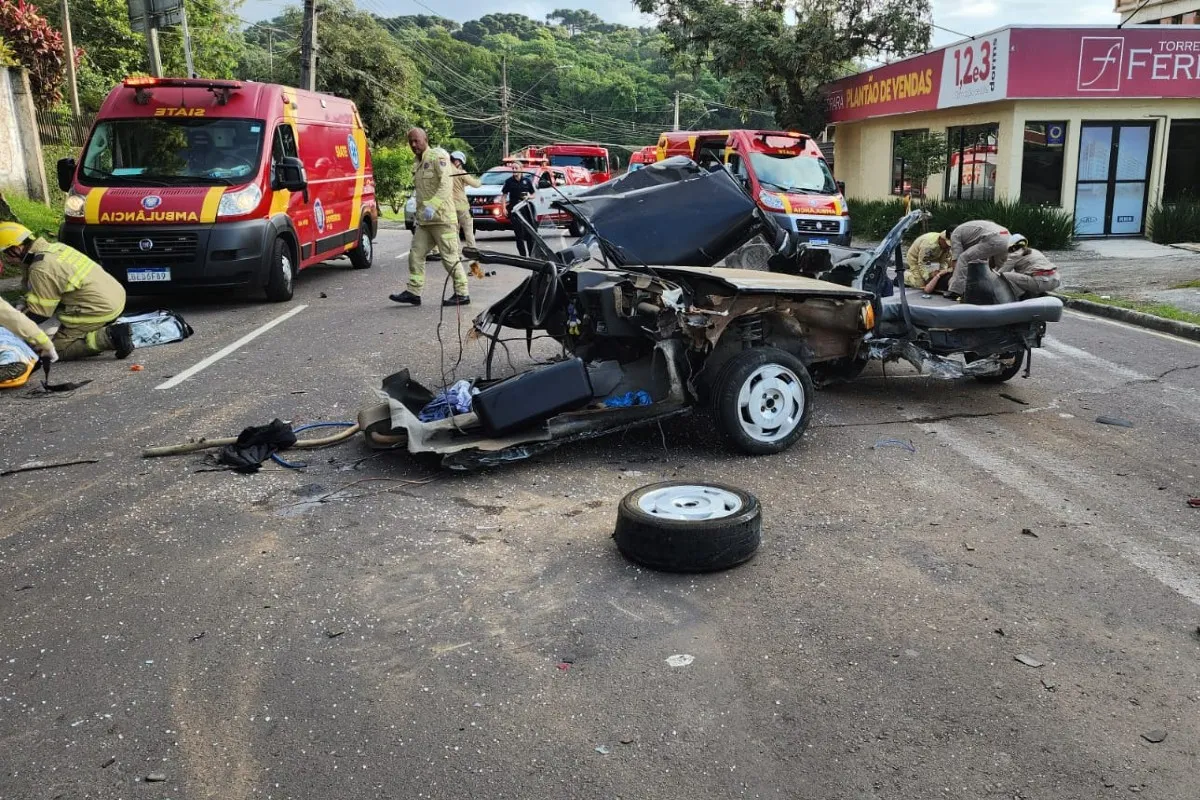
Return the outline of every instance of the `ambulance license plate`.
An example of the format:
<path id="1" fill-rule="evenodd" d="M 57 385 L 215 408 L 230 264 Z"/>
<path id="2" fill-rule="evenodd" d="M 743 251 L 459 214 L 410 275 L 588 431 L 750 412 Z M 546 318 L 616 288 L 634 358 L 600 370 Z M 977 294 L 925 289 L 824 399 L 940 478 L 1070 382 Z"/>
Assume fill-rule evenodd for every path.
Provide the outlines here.
<path id="1" fill-rule="evenodd" d="M 127 281 L 131 283 L 138 282 L 166 282 L 171 280 L 171 272 L 170 268 L 164 267 L 149 267 L 145 268 L 127 268 Z"/>

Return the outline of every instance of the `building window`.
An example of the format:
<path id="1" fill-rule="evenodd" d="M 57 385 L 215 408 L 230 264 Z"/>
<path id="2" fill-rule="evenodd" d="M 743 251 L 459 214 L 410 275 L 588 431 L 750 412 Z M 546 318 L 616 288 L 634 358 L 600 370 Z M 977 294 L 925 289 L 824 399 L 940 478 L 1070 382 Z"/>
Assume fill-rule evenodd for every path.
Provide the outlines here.
<path id="1" fill-rule="evenodd" d="M 999 126 L 997 122 L 983 125 L 950 128 L 947 132 L 948 149 L 945 200 L 993 200 L 995 196 L 995 183 L 997 164 Z"/>
<path id="2" fill-rule="evenodd" d="M 1025 204 L 1047 205 L 1061 206 L 1067 124 L 1063 122 L 1027 122 L 1024 131 L 1020 200 Z"/>
<path id="3" fill-rule="evenodd" d="M 1169 135 L 1166 170 L 1164 181 L 1163 202 L 1176 202 L 1200 199 L 1200 119 L 1172 121 Z"/>
<path id="4" fill-rule="evenodd" d="M 893 131 L 893 151 L 891 185 L 891 195 L 902 196 L 912 191 L 911 181 L 905 160 L 898 155 L 898 145 L 905 138 L 911 136 L 920 136 L 928 134 L 928 129 Z"/>

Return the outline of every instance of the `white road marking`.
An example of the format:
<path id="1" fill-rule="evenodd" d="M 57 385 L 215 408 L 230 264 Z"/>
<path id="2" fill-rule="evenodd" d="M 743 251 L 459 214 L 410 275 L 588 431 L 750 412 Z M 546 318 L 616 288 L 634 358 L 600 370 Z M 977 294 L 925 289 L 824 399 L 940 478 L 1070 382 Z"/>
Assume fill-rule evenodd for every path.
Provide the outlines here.
<path id="1" fill-rule="evenodd" d="M 410 251 L 407 250 L 396 256 L 396 260 L 402 259 L 408 256 Z"/>
<path id="2" fill-rule="evenodd" d="M 1078 319 L 1090 322 L 1096 322 L 1123 328 L 1128 330 L 1153 336 L 1175 343 L 1187 345 L 1200 348 L 1200 342 L 1182 338 L 1169 334 L 1133 325 L 1116 320 L 1078 312 L 1067 310 L 1066 314 Z"/>
<path id="3" fill-rule="evenodd" d="M 1059 355 L 1090 364 L 1125 379 L 1143 381 L 1152 379 L 1149 376 L 1097 356 L 1085 350 L 1068 345 L 1054 338 L 1046 337 L 1043 342 L 1043 347 Z"/>
<path id="4" fill-rule="evenodd" d="M 225 357 L 231 354 L 264 333 L 306 309 L 308 305 L 300 305 L 257 328 L 234 342 L 154 388 L 161 390 L 169 389 L 181 383 Z"/>

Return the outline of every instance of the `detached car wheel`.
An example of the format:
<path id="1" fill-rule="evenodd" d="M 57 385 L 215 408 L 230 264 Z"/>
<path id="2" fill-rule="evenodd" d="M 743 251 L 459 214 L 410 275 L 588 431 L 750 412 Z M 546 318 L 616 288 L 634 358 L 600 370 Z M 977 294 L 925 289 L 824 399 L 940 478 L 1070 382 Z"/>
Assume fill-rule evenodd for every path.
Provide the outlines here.
<path id="1" fill-rule="evenodd" d="M 756 497 L 740 489 L 720 484 L 703 484 L 673 481 L 645 486 L 627 494 L 619 504 L 614 538 L 621 553 L 634 562 L 653 569 L 675 572 L 706 572 L 727 569 L 752 559 L 761 542 L 761 507 Z"/>
<path id="2" fill-rule="evenodd" d="M 718 379 L 713 399 L 716 418 L 725 436 L 736 449 L 751 455 L 775 454 L 786 450 L 801 437 L 810 420 L 814 390 L 813 381 L 803 363 L 790 353 L 771 347 L 758 347 L 740 352 L 729 360 Z"/>
<path id="3" fill-rule="evenodd" d="M 373 243 L 368 222 L 363 222 L 360 229 L 360 238 L 357 247 L 349 252 L 349 258 L 353 269 L 369 269 L 373 263 Z"/>
<path id="4" fill-rule="evenodd" d="M 273 302 L 286 302 L 292 299 L 294 292 L 294 281 L 296 273 L 296 267 L 292 262 L 292 252 L 286 241 L 282 238 L 277 238 L 273 244 L 271 259 L 269 263 L 267 280 L 265 290 L 267 300 Z"/>

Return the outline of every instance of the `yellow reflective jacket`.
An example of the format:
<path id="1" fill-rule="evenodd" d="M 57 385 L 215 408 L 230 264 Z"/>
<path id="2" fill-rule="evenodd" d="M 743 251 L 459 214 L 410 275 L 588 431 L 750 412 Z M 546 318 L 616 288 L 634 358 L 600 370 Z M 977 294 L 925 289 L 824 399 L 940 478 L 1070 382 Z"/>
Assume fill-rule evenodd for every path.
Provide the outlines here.
<path id="1" fill-rule="evenodd" d="M 457 225 L 457 216 L 453 196 L 453 183 L 452 174 L 455 170 L 450 163 L 449 156 L 445 150 L 435 147 L 428 147 L 415 168 L 414 179 L 417 221 L 417 225 Z M 428 221 L 424 218 L 424 210 L 426 206 L 434 208 L 435 213 L 433 219 Z"/>
<path id="2" fill-rule="evenodd" d="M 110 322 L 121 314 L 125 306 L 126 294 L 124 288 L 98 264 L 80 252 L 62 243 L 51 244 L 40 238 L 34 242 L 27 258 L 28 290 L 25 300 L 29 312 L 44 317 L 56 316 L 64 326 L 98 325 Z"/>
<path id="3" fill-rule="evenodd" d="M 453 197 L 455 206 L 457 210 L 469 210 L 469 202 L 466 193 L 466 187 L 478 187 L 482 185 L 480 179 L 472 175 L 464 173 L 457 173 L 453 175 Z"/>
<path id="4" fill-rule="evenodd" d="M 36 348 L 43 347 L 49 343 L 49 337 L 30 319 L 15 308 L 2 298 L 0 298 L 0 327 L 4 327 L 23 339 L 26 343 Z"/>

